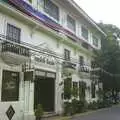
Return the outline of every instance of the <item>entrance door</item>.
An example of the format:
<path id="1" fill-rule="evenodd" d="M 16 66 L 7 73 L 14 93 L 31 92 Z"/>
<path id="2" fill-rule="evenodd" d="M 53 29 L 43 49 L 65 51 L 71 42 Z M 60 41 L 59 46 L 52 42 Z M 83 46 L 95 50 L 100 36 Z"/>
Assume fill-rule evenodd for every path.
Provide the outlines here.
<path id="1" fill-rule="evenodd" d="M 38 78 L 36 78 L 35 84 L 35 88 L 34 92 L 35 90 L 34 97 L 34 107 L 36 110 L 36 106 L 39 104 L 41 104 L 43 108 L 44 111 L 46 112 L 50 112 L 54 111 L 54 100 L 55 96 L 54 98 L 55 89 L 54 91 L 55 87 L 55 80 L 51 78 L 45 78 L 41 79 L 40 77 Z"/>

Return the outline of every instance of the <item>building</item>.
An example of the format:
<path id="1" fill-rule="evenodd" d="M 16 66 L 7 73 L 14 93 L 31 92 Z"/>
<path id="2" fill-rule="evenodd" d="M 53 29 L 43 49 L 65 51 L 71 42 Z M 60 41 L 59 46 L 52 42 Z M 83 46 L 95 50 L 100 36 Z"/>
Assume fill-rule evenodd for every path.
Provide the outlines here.
<path id="1" fill-rule="evenodd" d="M 100 49 L 101 45 L 101 36 L 105 36 L 104 32 L 100 29 L 94 21 L 72 0 L 0 0 L 0 54 L 0 118 L 6 120 L 10 117 L 14 120 L 28 119 L 33 120 L 34 114 L 34 110 L 38 104 L 42 104 L 45 112 L 53 112 L 59 114 L 61 114 L 63 110 L 63 105 L 64 99 L 71 99 L 71 95 L 64 93 L 64 86 L 68 85 L 74 89 L 77 88 L 79 89 L 72 98 L 76 97 L 76 99 L 80 99 L 80 89 L 82 94 L 88 102 L 95 100 L 97 100 L 97 96 L 94 92 L 98 90 L 98 85 L 93 83 L 91 79 L 90 80 L 91 63 L 93 60 L 93 49 Z M 87 89 L 82 89 L 82 82 Z"/>

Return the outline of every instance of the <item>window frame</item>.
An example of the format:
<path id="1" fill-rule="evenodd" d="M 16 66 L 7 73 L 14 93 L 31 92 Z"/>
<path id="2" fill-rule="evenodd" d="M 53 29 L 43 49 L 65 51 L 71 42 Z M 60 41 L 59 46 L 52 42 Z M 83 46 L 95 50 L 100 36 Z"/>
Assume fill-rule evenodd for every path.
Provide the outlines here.
<path id="1" fill-rule="evenodd" d="M 72 78 L 67 78 L 65 79 L 64 80 L 64 100 L 71 99 L 71 94 L 72 90 L 71 92 L 72 84 Z M 68 93 L 68 91 L 69 91 L 69 92 Z"/>
<path id="2" fill-rule="evenodd" d="M 81 66 L 84 65 L 84 56 L 79 56 L 79 63 Z"/>
<path id="3" fill-rule="evenodd" d="M 81 27 L 81 35 L 84 39 L 88 41 L 89 37 L 89 31 L 86 27 L 82 26 Z M 87 35 L 85 35 L 86 33 L 84 32 L 87 32 Z"/>
<path id="4" fill-rule="evenodd" d="M 21 39 L 21 29 L 9 23 L 7 23 L 7 28 L 6 28 L 6 36 L 7 36 L 8 40 L 14 41 L 14 42 L 20 43 L 21 40 L 20 39 Z M 18 35 L 16 39 L 14 39 L 14 36 Z M 16 33 L 15 33 L 16 32 Z M 11 34 L 11 35 L 10 34 Z M 16 35 L 15 35 L 16 34 Z M 18 39 L 17 39 L 18 38 Z"/>
<path id="5" fill-rule="evenodd" d="M 74 18 L 69 15 L 67 15 L 67 28 L 71 31 L 75 33 L 76 33 L 76 20 L 74 19 L 72 19 Z M 72 26 L 73 28 L 72 30 L 71 26 L 69 26 L 69 22 Z M 73 25 L 74 24 L 73 26 L 71 23 L 72 20 L 73 23 L 74 21 Z M 69 20 L 70 20 L 71 20 L 70 22 Z"/>
<path id="6" fill-rule="evenodd" d="M 93 99 L 96 98 L 96 88 L 95 83 L 92 82 L 91 85 L 91 96 Z"/>
<path id="7" fill-rule="evenodd" d="M 70 57 L 71 51 L 67 49 L 64 49 L 64 59 L 68 61 L 70 61 Z"/>
<path id="8" fill-rule="evenodd" d="M 78 82 L 76 81 L 72 81 L 73 92 L 74 90 L 75 92 L 74 93 L 74 97 L 78 97 L 79 93 L 78 95 L 78 89 L 79 91 L 78 86 Z M 76 88 L 77 88 L 77 89 L 76 90 Z"/>
<path id="9" fill-rule="evenodd" d="M 99 39 L 95 35 L 92 35 L 92 42 L 95 47 L 99 47 Z M 96 40 L 98 41 L 96 42 Z M 97 44 L 96 44 L 97 43 Z"/>
<path id="10" fill-rule="evenodd" d="M 54 14 L 51 14 L 49 9 L 51 9 L 47 7 L 46 0 L 44 0 L 44 1 L 43 5 L 44 3 L 43 7 L 45 14 L 46 14 L 51 18 L 56 21 L 59 22 L 60 18 L 60 11 L 58 6 L 50 0 L 47 2 L 50 2 L 53 7 L 54 5 L 54 8 L 57 8 L 57 11 L 56 16 L 57 14 L 56 18 L 55 16 L 52 15 Z M 55 9 L 55 11 L 56 11 L 56 10 Z"/>
<path id="11" fill-rule="evenodd" d="M 2 89 L 1 94 L 1 101 L 5 102 L 14 101 L 19 101 L 19 93 L 20 79 L 20 73 L 18 72 L 7 70 L 3 70 L 2 73 L 2 87 L 1 91 Z M 10 83 L 12 80 L 13 78 L 14 83 L 13 81 L 14 84 L 12 85 L 15 85 L 15 88 L 8 88 L 8 90 L 5 89 L 7 89 L 6 85 L 10 84 Z M 7 76 L 10 75 L 11 73 L 11 76 L 10 76 L 8 77 L 12 79 L 10 81 L 9 79 L 8 81 Z M 16 76 L 12 76 L 13 75 L 12 74 L 16 74 Z M 8 95 L 5 94 L 6 92 L 7 94 Z M 13 89 L 15 90 L 10 90 Z"/>

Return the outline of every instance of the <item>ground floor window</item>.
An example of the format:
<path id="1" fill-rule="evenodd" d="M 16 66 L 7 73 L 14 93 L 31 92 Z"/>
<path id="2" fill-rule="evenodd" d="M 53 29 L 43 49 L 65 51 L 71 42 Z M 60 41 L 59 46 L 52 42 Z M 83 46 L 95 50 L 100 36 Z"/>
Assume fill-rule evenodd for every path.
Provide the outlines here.
<path id="1" fill-rule="evenodd" d="M 73 86 L 72 95 L 77 98 L 78 96 L 78 82 L 73 82 Z"/>
<path id="2" fill-rule="evenodd" d="M 19 74 L 20 73 L 11 71 L 3 70 L 2 85 L 2 93 L 1 100 L 4 101 L 17 101 L 19 97 Z"/>
<path id="3" fill-rule="evenodd" d="M 71 98 L 71 94 L 72 90 L 71 92 L 72 84 L 72 78 L 66 78 L 64 81 L 64 99 L 70 99 Z"/>
<path id="4" fill-rule="evenodd" d="M 85 96 L 86 98 L 85 93 L 86 87 L 86 83 L 82 81 L 80 81 L 79 84 L 79 99 L 81 100 L 85 100 Z"/>
<path id="5" fill-rule="evenodd" d="M 92 98 L 95 98 L 95 83 L 91 83 L 91 92 Z"/>

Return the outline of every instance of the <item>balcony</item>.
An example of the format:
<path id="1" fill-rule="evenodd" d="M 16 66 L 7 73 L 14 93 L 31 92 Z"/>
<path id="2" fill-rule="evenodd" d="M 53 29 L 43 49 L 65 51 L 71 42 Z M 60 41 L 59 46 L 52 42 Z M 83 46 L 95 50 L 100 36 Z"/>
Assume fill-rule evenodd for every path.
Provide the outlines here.
<path id="1" fill-rule="evenodd" d="M 82 64 L 84 65 L 80 65 L 78 70 L 79 72 L 80 77 L 84 79 L 88 79 L 87 78 L 89 79 L 90 77 L 90 73 L 91 69 L 89 65 L 87 64 Z"/>
<path id="2" fill-rule="evenodd" d="M 6 62 L 8 64 L 12 64 L 19 65 L 29 60 L 30 55 L 29 50 L 29 49 L 24 47 L 17 44 L 9 43 L 10 42 L 6 42 L 2 43 L 1 55 L 4 62 Z"/>
<path id="3" fill-rule="evenodd" d="M 63 64 L 63 71 L 64 73 L 73 74 L 71 73 L 75 72 L 76 68 L 76 64 L 69 61 L 64 61 Z"/>
<path id="4" fill-rule="evenodd" d="M 90 66 L 83 64 L 85 65 L 80 65 L 79 68 L 79 72 L 83 72 L 88 73 L 90 72 Z"/>
<path id="5" fill-rule="evenodd" d="M 90 73 L 91 75 L 91 80 L 98 79 L 100 78 L 101 70 L 101 69 L 97 67 L 93 67 L 95 68 L 92 68 Z"/>

